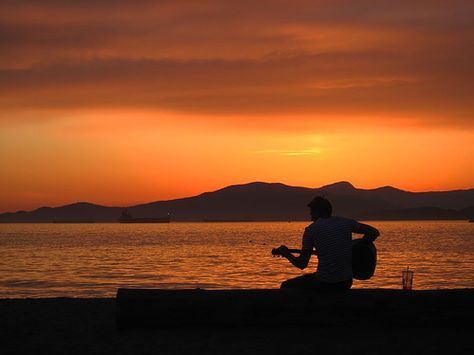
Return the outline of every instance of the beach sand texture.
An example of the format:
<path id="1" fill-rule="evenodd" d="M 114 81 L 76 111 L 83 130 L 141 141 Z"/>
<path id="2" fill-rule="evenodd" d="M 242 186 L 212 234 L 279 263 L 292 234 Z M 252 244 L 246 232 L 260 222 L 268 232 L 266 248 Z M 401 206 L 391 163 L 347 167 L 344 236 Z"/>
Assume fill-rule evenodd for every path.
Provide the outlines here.
<path id="1" fill-rule="evenodd" d="M 348 354 L 465 354 L 474 352 L 474 344 L 471 340 L 472 332 L 472 324 L 467 323 L 460 326 L 454 324 L 438 325 L 434 327 L 428 325 L 415 327 L 410 324 L 363 326 L 356 326 L 350 323 L 331 326 L 304 326 L 280 324 L 273 326 L 244 326 L 234 327 L 190 326 L 154 329 L 140 329 L 118 330 L 115 323 L 116 299 L 95 299 L 53 298 L 51 299 L 0 299 L 2 354 L 186 354 L 319 354 L 323 353 Z M 466 304 L 472 300 L 473 289 L 464 294 Z M 472 307 L 465 310 L 472 316 Z"/>

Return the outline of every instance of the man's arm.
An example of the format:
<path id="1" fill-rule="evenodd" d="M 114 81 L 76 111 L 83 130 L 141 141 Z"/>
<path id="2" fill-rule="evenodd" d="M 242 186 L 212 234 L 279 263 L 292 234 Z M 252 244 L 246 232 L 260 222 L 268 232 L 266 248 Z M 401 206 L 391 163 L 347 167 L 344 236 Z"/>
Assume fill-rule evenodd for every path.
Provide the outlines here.
<path id="1" fill-rule="evenodd" d="M 296 256 L 291 253 L 285 245 L 283 245 L 278 248 L 280 251 L 282 256 L 288 259 L 292 265 L 302 270 L 306 268 L 309 262 L 311 255 L 311 250 L 305 249 L 302 250 L 299 256 Z"/>
<path id="2" fill-rule="evenodd" d="M 379 231 L 375 228 L 369 225 L 361 223 L 359 223 L 353 231 L 354 233 L 363 234 L 364 234 L 363 239 L 369 242 L 373 242 L 380 235 Z"/>

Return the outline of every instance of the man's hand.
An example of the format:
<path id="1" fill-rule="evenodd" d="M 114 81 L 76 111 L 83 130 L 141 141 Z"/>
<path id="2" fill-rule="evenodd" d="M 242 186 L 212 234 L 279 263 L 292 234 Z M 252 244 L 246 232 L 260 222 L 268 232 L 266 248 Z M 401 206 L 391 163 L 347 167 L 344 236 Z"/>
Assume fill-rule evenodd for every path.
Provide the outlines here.
<path id="1" fill-rule="evenodd" d="M 368 244 L 375 241 L 378 236 L 380 235 L 379 231 L 375 228 L 369 225 L 360 223 L 357 229 L 358 230 L 353 230 L 353 232 L 363 234 L 363 236 L 362 240 L 366 243 Z"/>
<path id="2" fill-rule="evenodd" d="M 291 254 L 287 246 L 283 245 L 279 246 L 281 247 L 276 248 L 277 253 L 282 256 L 288 258 L 288 254 L 289 255 Z"/>
<path id="3" fill-rule="evenodd" d="M 362 238 L 362 242 L 366 244 L 369 244 L 375 241 L 376 237 L 372 235 L 369 235 L 365 234 Z"/>
<path id="4" fill-rule="evenodd" d="M 300 269 L 305 269 L 308 264 L 309 260 L 311 256 L 311 250 L 301 250 L 300 255 L 298 256 L 293 255 L 290 251 L 287 246 L 283 245 L 281 245 L 281 246 L 275 249 L 271 252 L 275 255 L 280 255 L 284 257 L 290 261 L 290 263 Z"/>

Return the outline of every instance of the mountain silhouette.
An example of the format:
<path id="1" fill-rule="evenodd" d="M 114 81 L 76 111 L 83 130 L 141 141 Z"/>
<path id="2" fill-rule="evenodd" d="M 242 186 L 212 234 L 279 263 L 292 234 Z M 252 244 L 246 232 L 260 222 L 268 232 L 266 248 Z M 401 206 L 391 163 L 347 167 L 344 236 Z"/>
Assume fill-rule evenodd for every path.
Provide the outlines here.
<path id="1" fill-rule="evenodd" d="M 42 207 L 32 211 L 20 211 L 0 214 L 0 222 L 48 222 L 66 220 L 70 221 L 89 220 L 99 222 L 116 222 L 124 208 L 135 217 L 151 217 L 164 216 L 170 213 L 172 221 L 237 220 L 270 221 L 293 221 L 309 219 L 307 204 L 314 196 L 319 195 L 326 197 L 332 202 L 335 214 L 360 219 L 384 220 L 449 219 L 474 219 L 474 189 L 447 191 L 423 192 L 410 192 L 387 186 L 374 189 L 358 189 L 348 182 L 343 181 L 317 188 L 297 187 L 276 183 L 254 182 L 246 184 L 229 186 L 212 192 L 206 192 L 196 196 L 172 200 L 160 201 L 131 206 L 109 207 L 83 202 L 57 207 Z"/>

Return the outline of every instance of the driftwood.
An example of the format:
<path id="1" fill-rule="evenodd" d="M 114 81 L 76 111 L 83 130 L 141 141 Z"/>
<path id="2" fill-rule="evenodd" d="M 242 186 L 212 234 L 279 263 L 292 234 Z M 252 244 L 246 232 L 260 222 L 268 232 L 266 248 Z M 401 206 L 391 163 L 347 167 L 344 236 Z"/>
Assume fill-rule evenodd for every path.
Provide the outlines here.
<path id="1" fill-rule="evenodd" d="M 474 312 L 474 289 L 407 291 L 383 289 L 356 289 L 337 294 L 322 294 L 291 290 L 199 290 L 171 290 L 119 289 L 117 293 L 116 306 L 116 320 L 118 328 L 163 328 L 188 326 L 243 326 L 254 325 L 275 326 L 286 325 L 337 326 L 360 326 L 433 327 L 472 327 Z"/>

